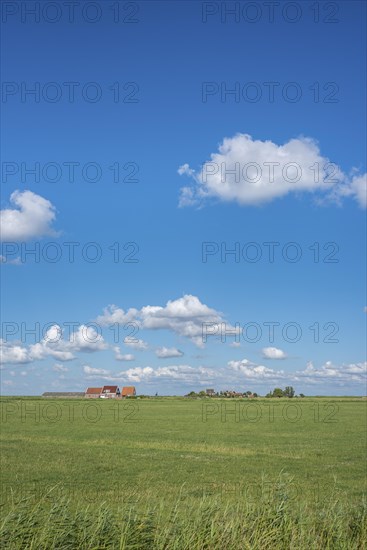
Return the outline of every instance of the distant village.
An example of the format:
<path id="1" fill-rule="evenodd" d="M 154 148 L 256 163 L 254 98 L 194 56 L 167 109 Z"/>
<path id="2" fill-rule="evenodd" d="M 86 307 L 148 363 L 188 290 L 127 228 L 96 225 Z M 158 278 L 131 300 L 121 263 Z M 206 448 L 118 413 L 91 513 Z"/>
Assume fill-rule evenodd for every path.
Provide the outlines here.
<path id="1" fill-rule="evenodd" d="M 213 389 L 207 389 L 197 393 L 193 391 L 186 395 L 185 397 L 210 397 L 233 398 L 251 398 L 258 397 L 258 394 L 250 391 L 244 392 L 239 392 L 232 390 L 228 390 L 217 392 Z"/>
<path id="2" fill-rule="evenodd" d="M 121 392 L 117 385 L 109 385 L 101 387 L 89 387 L 83 392 L 46 392 L 41 395 L 45 398 L 78 398 L 97 399 L 95 398 L 108 399 L 143 398 L 152 397 L 147 395 L 137 395 L 135 386 L 123 386 Z M 250 391 L 242 392 L 238 392 L 233 390 L 215 391 L 215 389 L 210 388 L 198 392 L 192 391 L 185 395 L 186 398 L 252 398 L 261 397 L 255 392 Z M 284 390 L 277 388 L 265 395 L 266 398 L 273 397 L 305 397 L 304 394 L 295 395 L 295 392 L 292 386 L 287 386 Z M 154 395 L 157 397 L 158 393 Z"/>
<path id="3" fill-rule="evenodd" d="M 97 398 L 110 399 L 118 399 L 136 397 L 136 390 L 135 386 L 123 386 L 121 392 L 118 386 L 114 385 L 115 386 L 89 387 L 83 392 L 44 392 L 41 397 L 50 398 L 84 398 L 93 399 Z M 258 397 L 258 393 L 253 393 L 249 391 L 243 393 L 230 390 L 217 392 L 213 389 L 208 389 L 197 392 L 192 391 L 184 396 L 190 398 L 201 397 L 248 398 Z M 157 392 L 154 396 L 158 396 Z M 150 397 L 148 396 L 140 396 L 143 397 Z"/>
<path id="4" fill-rule="evenodd" d="M 203 390 L 197 393 L 193 391 L 187 394 L 185 397 L 196 397 L 203 398 L 201 397 L 222 398 L 251 398 L 262 397 L 256 393 L 249 390 L 244 392 L 238 392 L 234 390 L 228 390 L 216 392 L 214 389 L 206 389 L 205 391 Z M 293 386 L 286 386 L 285 389 L 276 388 L 272 391 L 268 392 L 265 396 L 267 398 L 277 398 L 286 397 L 290 398 L 297 397 L 306 397 L 303 393 L 296 395 Z"/>

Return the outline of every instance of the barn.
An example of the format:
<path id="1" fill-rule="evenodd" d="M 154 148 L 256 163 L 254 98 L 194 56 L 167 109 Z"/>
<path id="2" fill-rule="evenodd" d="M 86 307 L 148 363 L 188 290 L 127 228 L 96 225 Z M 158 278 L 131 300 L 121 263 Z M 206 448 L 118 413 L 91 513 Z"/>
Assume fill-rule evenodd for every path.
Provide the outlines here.
<path id="1" fill-rule="evenodd" d="M 94 387 L 88 387 L 85 392 L 84 397 L 87 398 L 99 398 L 103 388 L 101 387 L 98 388 Z"/>
<path id="2" fill-rule="evenodd" d="M 136 396 L 136 390 L 134 386 L 127 386 L 122 388 L 121 397 L 125 398 L 128 397 L 132 397 Z"/>

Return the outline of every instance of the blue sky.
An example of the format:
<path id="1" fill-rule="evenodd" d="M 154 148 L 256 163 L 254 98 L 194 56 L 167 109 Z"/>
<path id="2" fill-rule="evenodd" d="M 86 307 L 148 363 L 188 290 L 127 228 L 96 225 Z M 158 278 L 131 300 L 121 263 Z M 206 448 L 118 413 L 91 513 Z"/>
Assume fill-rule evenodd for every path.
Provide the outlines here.
<path id="1" fill-rule="evenodd" d="M 112 2 L 80 2 L 71 17 L 61 1 L 58 11 L 40 11 L 38 22 L 26 9 L 32 2 L 5 2 L 3 7 L 2 114 L 3 124 L 2 171 L 2 390 L 4 394 L 38 394 L 44 391 L 81 390 L 106 383 L 135 384 L 139 393 L 180 394 L 207 388 L 249 390 L 264 394 L 276 386 L 292 385 L 307 395 L 366 394 L 365 192 L 365 3 L 356 2 L 317 3 L 320 21 L 308 2 L 275 5 L 273 23 L 265 3 L 257 2 L 257 11 L 246 2 L 152 2 L 120 3 L 119 21 L 113 22 Z M 237 327 L 238 337 L 223 334 Z M 269 323 L 274 323 L 274 339 L 269 336 Z M 269 260 L 269 247 L 274 246 L 274 261 Z M 70 242 L 76 255 L 71 263 Z M 204 343 L 203 332 L 213 333 Z M 236 248 L 238 256 L 225 253 Z M 228 13 L 234 5 L 238 15 Z"/>

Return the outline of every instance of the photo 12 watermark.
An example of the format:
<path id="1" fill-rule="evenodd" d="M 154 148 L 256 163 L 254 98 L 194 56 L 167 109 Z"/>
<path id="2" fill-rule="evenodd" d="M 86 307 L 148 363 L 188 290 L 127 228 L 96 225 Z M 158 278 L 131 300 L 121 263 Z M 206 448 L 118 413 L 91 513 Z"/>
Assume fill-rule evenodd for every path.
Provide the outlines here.
<path id="1" fill-rule="evenodd" d="M 94 81 L 87 82 L 71 81 L 50 81 L 46 82 L 34 81 L 3 81 L 1 85 L 1 102 L 5 104 L 11 104 L 18 103 L 39 104 L 43 103 L 52 104 L 66 103 L 73 104 L 81 103 L 94 104 L 104 101 L 117 104 L 136 104 L 140 102 L 140 87 L 137 82 L 131 81 L 107 83 L 103 83 Z"/>
<path id="2" fill-rule="evenodd" d="M 143 488 L 137 483 L 130 484 L 125 482 L 110 484 L 109 485 L 91 480 L 87 482 L 76 480 L 72 481 L 64 480 L 57 482 L 35 481 L 17 481 L 11 480 L 0 482 L 0 505 L 18 504 L 25 501 L 33 504 L 37 504 L 41 501 L 45 504 L 58 504 L 63 500 L 74 500 L 88 504 L 99 504 L 105 501 L 123 504 L 135 504 Z"/>
<path id="3" fill-rule="evenodd" d="M 334 482 L 321 482 L 317 479 L 297 480 L 292 477 L 281 476 L 275 480 L 265 479 L 256 481 L 252 481 L 247 479 L 233 482 L 222 480 L 205 481 L 201 486 L 201 492 L 203 497 L 210 497 L 214 496 L 224 501 L 233 500 L 250 505 L 256 505 L 270 503 L 276 503 L 282 501 L 293 507 L 297 503 L 299 504 L 307 498 L 307 501 L 315 504 L 326 500 L 332 498 L 339 489 L 338 485 Z"/>
<path id="4" fill-rule="evenodd" d="M 207 423 L 213 420 L 216 422 L 220 419 L 220 423 L 244 423 L 255 424 L 259 422 L 272 424 L 281 423 L 281 424 L 288 423 L 295 424 L 311 417 L 314 423 L 326 423 L 331 424 L 339 422 L 338 414 L 339 412 L 339 406 L 336 402 L 332 400 L 325 402 L 313 402 L 311 407 L 309 401 L 305 410 L 302 405 L 293 401 L 291 402 L 283 403 L 275 403 L 270 399 L 265 402 L 258 402 L 242 398 L 242 399 L 234 401 L 208 402 L 202 403 L 201 419 L 203 423 Z"/>
<path id="5" fill-rule="evenodd" d="M 293 477 L 280 476 L 276 480 L 272 474 L 271 479 L 229 481 L 224 479 L 204 480 L 198 484 L 192 483 L 185 483 L 175 487 L 158 484 L 143 485 L 136 480 L 132 483 L 122 482 L 107 485 L 96 481 L 83 482 L 79 480 L 71 481 L 62 480 L 58 482 L 34 481 L 20 481 L 10 480 L 0 482 L 1 494 L 0 504 L 15 504 L 25 501 L 36 503 L 42 501 L 51 504 L 58 503 L 64 499 L 71 499 L 90 504 L 100 503 L 105 501 L 123 504 L 136 504 L 145 492 L 153 490 L 156 494 L 165 490 L 169 489 L 170 493 L 176 495 L 179 502 L 191 497 L 202 498 L 215 497 L 221 501 L 235 500 L 239 503 L 254 505 L 283 501 L 290 505 L 296 504 L 307 498 L 308 502 L 318 503 L 329 499 L 337 493 L 340 489 L 336 482 L 321 481 L 311 478 L 297 480 Z"/>
<path id="6" fill-rule="evenodd" d="M 139 18 L 141 7 L 140 3 L 133 1 L 123 1 L 119 0 L 111 1 L 76 1 L 72 0 L 54 1 L 39 1 L 25 0 L 21 1 L 11 0 L 4 0 L 1 4 L 1 19 L 3 24 L 10 23 L 33 24 L 45 23 L 54 25 L 58 23 L 65 24 L 73 24 L 84 23 L 94 25 L 99 23 L 132 24 L 136 24 L 140 22 Z"/>
<path id="7" fill-rule="evenodd" d="M 48 424 L 53 425 L 62 423 L 63 425 L 74 424 L 96 424 L 100 422 L 109 422 L 122 424 L 132 423 L 136 423 L 140 421 L 139 412 L 139 405 L 136 401 L 120 402 L 123 400 L 118 398 L 103 400 L 103 403 L 85 398 L 85 403 L 77 402 L 71 398 L 62 400 L 61 404 L 57 398 L 50 399 L 44 398 L 45 403 L 28 399 L 20 399 L 4 402 L 0 401 L 1 419 L 2 424 L 12 423 L 37 425 L 42 424 Z M 84 396 L 79 396 L 80 400 Z"/>
<path id="8" fill-rule="evenodd" d="M 285 323 L 281 323 L 277 321 L 249 321 L 245 323 L 236 322 L 234 325 L 223 322 L 219 323 L 207 322 L 202 322 L 202 342 L 207 344 L 208 338 L 214 337 L 218 341 L 225 344 L 229 342 L 234 342 L 238 344 L 242 342 L 251 343 L 256 343 L 263 339 L 270 344 L 280 341 L 292 344 L 299 342 L 304 338 L 311 336 L 313 343 L 334 344 L 339 342 L 339 324 L 334 321 L 328 321 L 324 323 L 317 321 L 306 327 L 296 321 L 290 321 Z"/>
<path id="9" fill-rule="evenodd" d="M 139 175 L 140 169 L 139 164 L 134 161 L 113 161 L 106 163 L 102 163 L 94 161 L 84 162 L 74 160 L 60 162 L 54 161 L 41 162 L 37 161 L 28 162 L 24 161 L 17 162 L 13 161 L 3 161 L 1 164 L 1 180 L 3 184 L 16 184 L 20 183 L 25 184 L 51 183 L 52 184 L 61 182 L 74 184 L 81 183 L 124 183 L 128 184 L 139 183 Z"/>
<path id="10" fill-rule="evenodd" d="M 71 264 L 80 263 L 94 264 L 104 261 L 109 261 L 115 264 L 137 264 L 141 261 L 139 256 L 140 248 L 136 242 L 132 241 L 124 243 L 116 242 L 106 245 L 93 241 L 82 243 L 78 241 L 68 241 L 60 242 L 54 241 L 44 242 L 36 241 L 31 243 L 25 242 L 5 242 L 1 243 L 0 264 L 19 265 L 29 263 L 41 264 L 39 263 L 53 264 L 64 262 Z"/>
<path id="11" fill-rule="evenodd" d="M 201 262 L 210 264 L 211 265 L 220 263 L 224 264 L 243 263 L 251 264 L 264 263 L 272 264 L 277 263 L 289 263 L 293 264 L 302 261 L 310 261 L 316 264 L 320 263 L 327 264 L 338 264 L 340 260 L 339 255 L 340 249 L 339 244 L 333 241 L 325 242 L 313 242 L 310 246 L 293 241 L 282 243 L 278 241 L 268 241 L 258 242 L 254 241 L 244 242 L 228 242 L 204 241 L 201 245 Z"/>
<path id="12" fill-rule="evenodd" d="M 267 23 L 275 24 L 281 22 L 292 24 L 306 22 L 333 24 L 339 23 L 341 18 L 340 9 L 340 4 L 337 2 L 299 2 L 259 1 L 208 1 L 202 2 L 201 8 L 201 22 L 207 24 L 213 23 L 232 24 L 244 24 Z"/>
<path id="13" fill-rule="evenodd" d="M 59 323 L 52 321 L 44 323 L 36 322 L 32 323 L 28 322 L 17 322 L 9 320 L 1 322 L 1 339 L 3 344 L 15 341 L 25 344 L 31 343 L 36 344 L 41 341 L 45 344 L 50 346 L 59 344 L 66 341 L 69 345 L 78 344 L 92 345 L 101 342 L 106 333 L 113 338 L 113 343 L 117 344 L 124 343 L 133 346 L 134 344 L 139 345 L 140 340 L 135 338 L 140 329 L 139 323 L 132 321 L 124 323 L 116 322 L 111 324 L 103 325 L 97 322 L 93 321 L 82 323 L 79 321 L 66 321 Z"/>
<path id="14" fill-rule="evenodd" d="M 200 175 L 200 180 L 204 185 L 211 181 L 224 184 L 228 183 L 235 184 L 252 184 L 272 185 L 275 187 L 281 184 L 286 186 L 299 183 L 300 188 L 305 180 L 310 184 L 318 184 L 322 183 L 326 188 L 340 182 L 342 174 L 338 165 L 332 162 L 321 163 L 317 161 L 309 166 L 303 166 L 299 163 L 294 161 L 289 161 L 283 164 L 277 161 L 268 160 L 260 163 L 255 160 L 243 163 L 238 161 L 230 163 L 223 161 L 219 163 L 214 161 L 210 161 L 203 163 Z"/>
<path id="15" fill-rule="evenodd" d="M 340 87 L 338 83 L 334 81 L 321 82 L 317 81 L 307 84 L 294 81 L 285 82 L 273 81 L 250 81 L 246 82 L 234 81 L 206 81 L 201 83 L 201 99 L 204 104 L 218 101 L 221 103 L 266 103 L 273 104 L 282 102 L 291 104 L 298 103 L 302 101 L 310 101 L 314 103 L 331 104 L 339 103 L 340 99 Z"/>

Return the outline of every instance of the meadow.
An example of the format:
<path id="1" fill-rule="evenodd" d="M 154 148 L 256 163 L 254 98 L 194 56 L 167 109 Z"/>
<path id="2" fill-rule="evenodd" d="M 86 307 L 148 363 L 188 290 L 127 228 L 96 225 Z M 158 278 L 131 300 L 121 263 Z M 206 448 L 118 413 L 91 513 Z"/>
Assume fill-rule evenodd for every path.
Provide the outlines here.
<path id="1" fill-rule="evenodd" d="M 215 399 L 163 398 L 116 400 L 72 400 L 2 397 L 1 402 L 1 539 L 4 548 L 61 549 L 188 549 L 348 549 L 367 548 L 366 466 L 367 402 L 364 398 L 244 399 Z"/>

